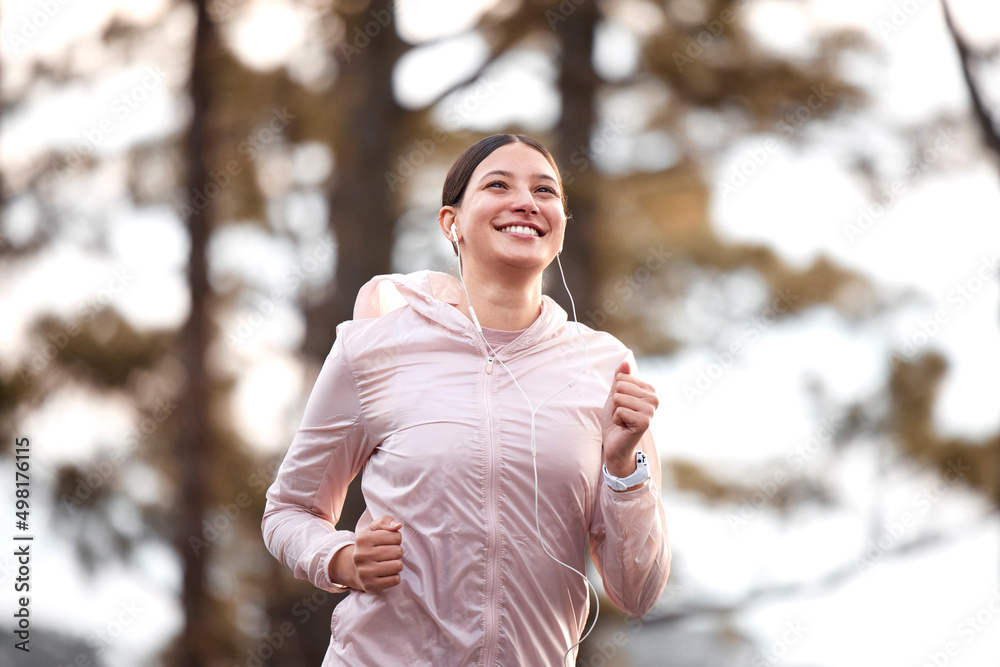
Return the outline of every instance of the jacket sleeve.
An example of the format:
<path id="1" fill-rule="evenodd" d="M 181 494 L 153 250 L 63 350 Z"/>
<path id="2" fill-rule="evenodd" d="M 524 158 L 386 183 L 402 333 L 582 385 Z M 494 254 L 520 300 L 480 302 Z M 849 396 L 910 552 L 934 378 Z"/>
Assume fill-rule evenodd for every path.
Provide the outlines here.
<path id="1" fill-rule="evenodd" d="M 659 474 L 655 474 L 642 487 L 619 493 L 610 488 L 601 477 L 590 528 L 590 555 L 602 579 L 606 593 L 615 606 L 633 618 L 638 618 L 648 613 L 664 591 L 669 574 L 671 555 L 669 549 L 665 516 L 659 489 Z M 648 455 L 651 471 L 658 471 L 660 464 L 648 430 L 640 442 L 643 451 Z"/>
<path id="2" fill-rule="evenodd" d="M 357 389 L 345 346 L 344 337 L 338 329 L 337 339 L 320 372 L 305 409 L 303 420 L 267 493 L 262 523 L 263 537 L 268 550 L 291 570 L 296 578 L 305 579 L 317 587 L 332 592 L 347 591 L 329 579 L 329 561 L 338 550 L 355 542 L 355 532 L 336 529 L 335 525 L 342 510 L 349 484 L 362 467 L 373 449 L 365 428 Z"/>

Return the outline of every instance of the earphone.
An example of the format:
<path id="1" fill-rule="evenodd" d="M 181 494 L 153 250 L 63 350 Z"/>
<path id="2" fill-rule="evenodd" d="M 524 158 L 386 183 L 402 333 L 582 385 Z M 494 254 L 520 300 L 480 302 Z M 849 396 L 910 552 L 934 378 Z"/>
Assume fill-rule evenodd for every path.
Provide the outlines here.
<path id="1" fill-rule="evenodd" d="M 455 244 L 456 250 L 458 253 L 460 279 L 464 288 L 465 288 L 464 279 L 462 275 L 461 258 L 460 251 L 458 250 L 459 242 L 457 235 L 457 227 L 456 223 L 452 223 L 451 230 L 452 239 Z M 467 289 L 465 289 L 469 310 L 471 318 L 477 330 L 482 337 L 483 335 L 482 328 L 475 313 L 474 309 L 469 298 Z M 493 352 L 492 348 L 487 341 L 487 346 L 490 347 L 491 352 Z"/>
<path id="2" fill-rule="evenodd" d="M 585 574 L 558 559 L 550 552 L 541 535 L 538 511 L 538 487 L 535 436 L 535 416 L 539 408 L 546 402 L 566 389 L 573 386 L 587 368 L 588 350 L 577 319 L 574 300 L 568 286 L 558 253 L 556 258 L 563 284 L 569 297 L 575 326 L 584 349 L 584 361 L 578 374 L 565 385 L 551 394 L 534 407 L 512 372 L 498 357 L 496 352 L 485 336 L 474 311 L 464 279 L 461 255 L 456 223 L 451 224 L 451 238 L 455 245 L 458 256 L 460 282 L 465 292 L 471 319 L 492 356 L 509 374 L 514 384 L 527 402 L 531 418 L 530 432 L 532 461 L 533 465 L 536 530 L 542 548 L 551 559 L 581 576 L 589 588 L 588 597 L 593 589 L 595 604 L 595 615 L 590 627 L 577 642 L 570 646 L 564 654 L 564 662 L 568 659 L 572 649 L 581 644 L 594 628 L 598 619 L 600 602 L 596 589 Z"/>

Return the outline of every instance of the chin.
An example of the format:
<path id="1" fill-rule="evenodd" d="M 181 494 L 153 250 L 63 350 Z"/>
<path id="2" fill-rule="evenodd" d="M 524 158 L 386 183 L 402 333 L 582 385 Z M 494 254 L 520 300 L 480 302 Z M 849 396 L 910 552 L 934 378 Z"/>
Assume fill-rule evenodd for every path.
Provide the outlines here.
<path id="1" fill-rule="evenodd" d="M 501 262 L 506 268 L 524 271 L 533 271 L 540 274 L 551 264 L 554 259 L 554 255 L 551 257 L 507 257 L 501 259 Z"/>

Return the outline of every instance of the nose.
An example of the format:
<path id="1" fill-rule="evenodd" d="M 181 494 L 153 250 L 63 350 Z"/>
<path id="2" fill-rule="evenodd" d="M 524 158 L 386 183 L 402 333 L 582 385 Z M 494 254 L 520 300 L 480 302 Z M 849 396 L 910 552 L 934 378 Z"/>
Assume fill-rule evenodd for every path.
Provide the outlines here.
<path id="1" fill-rule="evenodd" d="M 516 212 L 524 212 L 534 214 L 538 214 L 538 209 L 533 196 L 529 187 L 523 186 L 516 189 L 515 193 L 516 195 L 513 201 L 513 210 Z"/>

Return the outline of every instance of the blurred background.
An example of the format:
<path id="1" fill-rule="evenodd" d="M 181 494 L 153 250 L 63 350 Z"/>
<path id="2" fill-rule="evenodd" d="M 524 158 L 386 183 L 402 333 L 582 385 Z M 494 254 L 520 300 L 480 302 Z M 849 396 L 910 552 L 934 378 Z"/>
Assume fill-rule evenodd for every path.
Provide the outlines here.
<path id="1" fill-rule="evenodd" d="M 380 273 L 457 269 L 435 222 L 445 173 L 460 152 L 485 135 L 507 131 L 530 133 L 551 148 L 560 166 L 573 215 L 563 256 L 581 322 L 612 332 L 634 350 L 661 400 L 654 427 L 664 470 L 663 496 L 674 555 L 671 579 L 659 604 L 640 624 L 602 600 L 600 622 L 577 661 L 588 666 L 978 666 L 1000 663 L 1000 293 L 1000 5 L 993 0 L 561 0 L 197 0 L 4 0 L 0 52 L 0 426 L 4 476 L 0 512 L 14 536 L 14 439 L 30 437 L 31 654 L 14 650 L 14 541 L 0 549 L 1 665 L 318 666 L 326 649 L 335 597 L 297 580 L 266 551 L 259 531 L 265 493 L 301 418 L 306 397 L 361 284 Z M 351 529 L 364 506 L 355 492 L 339 525 Z M 568 306 L 557 276 L 549 277 L 552 298 Z"/>

